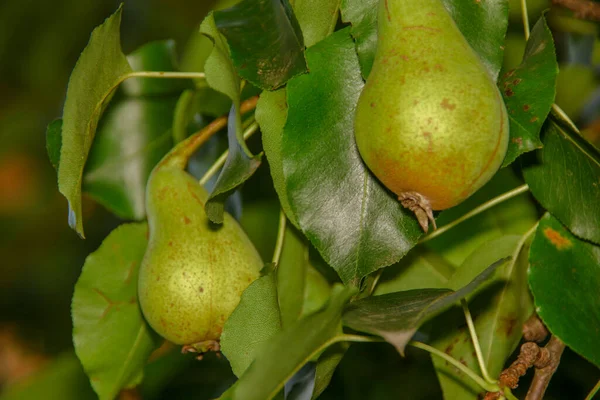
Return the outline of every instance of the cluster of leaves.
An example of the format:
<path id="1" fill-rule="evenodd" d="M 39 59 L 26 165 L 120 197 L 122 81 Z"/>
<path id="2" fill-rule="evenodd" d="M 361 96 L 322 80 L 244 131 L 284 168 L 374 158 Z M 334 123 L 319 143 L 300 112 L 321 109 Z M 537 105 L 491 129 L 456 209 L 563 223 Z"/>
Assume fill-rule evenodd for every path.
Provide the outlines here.
<path id="1" fill-rule="evenodd" d="M 522 196 L 507 201 L 453 229 L 453 235 L 423 237 L 416 221 L 366 169 L 354 144 L 353 117 L 358 97 L 370 72 L 377 41 L 377 0 L 294 0 L 244 0 L 233 7 L 212 13 L 202 23 L 201 63 L 189 69 L 205 73 L 206 79 L 163 80 L 139 77 L 141 71 L 178 71 L 171 42 L 150 43 L 127 57 L 121 52 L 119 32 L 121 8 L 94 31 L 70 78 L 63 118 L 48 126 L 48 154 L 57 168 L 59 188 L 69 202 L 71 226 L 83 237 L 82 190 L 124 219 L 144 221 L 144 186 L 152 168 L 175 143 L 203 125 L 203 121 L 230 111 L 229 153 L 205 208 L 211 220 L 221 222 L 225 199 L 258 169 L 261 156 L 252 156 L 243 139 L 241 101 L 262 90 L 255 114 L 273 181 L 282 208 L 291 225 L 281 224 L 283 251 L 273 259 L 277 265 L 249 287 L 223 330 L 222 349 L 239 379 L 221 398 L 266 399 L 285 393 L 286 398 L 315 398 L 326 388 L 347 347 L 343 342 L 378 340 L 373 336 L 347 334 L 349 329 L 382 337 L 402 352 L 413 336 L 430 318 L 428 343 L 472 369 L 481 373 L 462 317 L 451 310 L 440 314 L 464 297 L 476 311 L 475 325 L 487 369 L 496 377 L 521 338 L 520 326 L 535 309 L 552 333 L 581 355 L 600 367 L 597 324 L 600 253 L 600 154 L 580 137 L 575 127 L 552 107 L 558 70 L 552 36 L 543 17 L 535 24 L 520 66 L 500 74 L 508 15 L 507 1 L 485 2 L 443 0 L 462 33 L 479 55 L 502 92 L 510 117 L 510 144 L 503 168 L 489 184 L 460 206 L 439 214 L 438 225 L 448 224 L 498 195 L 515 192 L 521 174 L 537 203 L 548 212 L 540 219 L 533 199 Z M 146 224 L 141 222 L 121 225 L 86 262 L 73 297 L 74 342 L 77 354 L 101 399 L 114 398 L 122 389 L 140 385 L 148 358 L 160 343 L 144 321 L 137 303 L 136 273 L 146 247 Z M 482 390 L 463 371 L 437 357 L 433 362 L 446 398 L 475 398 Z M 314 269 L 308 252 L 313 247 L 342 280 L 332 285 Z"/>

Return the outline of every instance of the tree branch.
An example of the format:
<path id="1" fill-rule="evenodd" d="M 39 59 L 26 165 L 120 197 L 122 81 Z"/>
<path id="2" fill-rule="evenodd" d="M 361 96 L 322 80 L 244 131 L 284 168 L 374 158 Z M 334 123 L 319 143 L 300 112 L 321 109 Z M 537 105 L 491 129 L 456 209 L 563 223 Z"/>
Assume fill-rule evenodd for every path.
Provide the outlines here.
<path id="1" fill-rule="evenodd" d="M 537 315 L 538 314 L 533 313 L 523 325 L 522 330 L 524 340 L 528 342 L 535 342 L 539 343 L 545 340 L 549 334 L 547 329 Z"/>
<path id="2" fill-rule="evenodd" d="M 547 352 L 547 359 L 543 360 L 535 364 L 536 369 L 534 378 L 529 389 L 525 400 L 542 400 L 547 387 L 560 362 L 561 356 L 565 348 L 565 344 L 560 341 L 556 336 L 552 336 L 544 348 Z"/>
<path id="3" fill-rule="evenodd" d="M 573 11 L 576 17 L 580 19 L 585 19 L 595 21 L 600 21 L 600 4 L 594 2 L 589 0 L 552 0 L 552 3 L 555 5 L 561 6 L 568 9 Z"/>

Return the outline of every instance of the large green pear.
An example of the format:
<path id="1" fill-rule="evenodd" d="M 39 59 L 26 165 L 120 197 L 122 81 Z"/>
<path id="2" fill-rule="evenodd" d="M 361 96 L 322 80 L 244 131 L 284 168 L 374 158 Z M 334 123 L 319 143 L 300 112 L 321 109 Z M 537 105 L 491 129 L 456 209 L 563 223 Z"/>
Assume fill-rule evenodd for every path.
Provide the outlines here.
<path id="1" fill-rule="evenodd" d="M 479 57 L 466 40 L 440 0 L 380 0 L 378 19 L 378 42 L 373 66 L 357 105 L 355 120 L 355 135 L 359 151 L 366 165 L 383 184 L 397 195 L 403 205 L 414 211 L 423 229 L 427 232 L 429 220 L 436 226 L 431 210 L 443 210 L 459 204 L 487 182 L 500 167 L 507 149 L 509 134 L 506 108 L 494 81 Z"/>
<path id="2" fill-rule="evenodd" d="M 222 225 L 214 225 L 209 221 L 204 209 L 208 194 L 195 179 L 184 170 L 192 145 L 183 141 L 173 152 L 165 157 L 154 169 L 147 184 L 146 203 L 149 227 L 149 242 L 140 268 L 138 287 L 140 304 L 145 318 L 155 331 L 173 343 L 186 345 L 187 349 L 195 349 L 200 352 L 218 348 L 218 343 L 224 323 L 239 302 L 242 292 L 258 277 L 263 263 L 257 251 L 235 219 L 226 213 Z"/>

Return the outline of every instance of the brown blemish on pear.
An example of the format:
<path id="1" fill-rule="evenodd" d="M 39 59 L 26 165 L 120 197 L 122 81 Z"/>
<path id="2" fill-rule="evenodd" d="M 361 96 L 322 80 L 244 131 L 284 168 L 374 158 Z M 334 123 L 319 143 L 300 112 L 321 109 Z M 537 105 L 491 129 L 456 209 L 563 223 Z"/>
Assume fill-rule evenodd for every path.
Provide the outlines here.
<path id="1" fill-rule="evenodd" d="M 397 195 L 402 205 L 414 212 L 423 230 L 427 231 L 429 223 L 435 224 L 432 211 L 450 208 L 460 203 L 491 179 L 504 160 L 509 140 L 507 113 L 501 96 L 494 82 L 479 57 L 469 45 L 440 0 L 388 0 L 385 5 L 382 0 L 379 8 L 378 45 L 372 69 L 358 103 L 355 118 L 355 134 L 359 151 L 367 166 L 382 183 Z M 378 107 L 369 107 L 374 102 Z"/>

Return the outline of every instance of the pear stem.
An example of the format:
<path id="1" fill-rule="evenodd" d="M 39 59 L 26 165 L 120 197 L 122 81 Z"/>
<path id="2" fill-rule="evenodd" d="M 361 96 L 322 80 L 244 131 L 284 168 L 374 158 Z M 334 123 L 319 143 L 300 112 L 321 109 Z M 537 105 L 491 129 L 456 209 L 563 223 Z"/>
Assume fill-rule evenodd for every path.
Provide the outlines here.
<path id="1" fill-rule="evenodd" d="M 521 11 L 523 23 L 524 33 L 525 38 L 526 42 L 529 38 L 530 34 L 530 29 L 528 15 L 527 4 L 527 0 L 521 0 Z"/>
<path id="2" fill-rule="evenodd" d="M 437 229 L 430 202 L 422 195 L 416 192 L 403 192 L 399 194 L 398 198 L 403 207 L 407 208 L 414 213 L 423 231 L 426 233 L 428 232 L 429 222 L 431 222 L 434 228 Z"/>
<path id="3" fill-rule="evenodd" d="M 156 168 L 168 167 L 181 169 L 185 169 L 188 161 L 192 154 L 200 147 L 211 137 L 227 125 L 227 116 L 221 116 L 213 121 L 203 129 L 193 134 L 183 141 L 177 144 L 163 159 Z M 244 101 L 241 105 L 240 110 L 242 114 L 253 110 L 256 106 L 258 99 L 258 95 Z"/>

